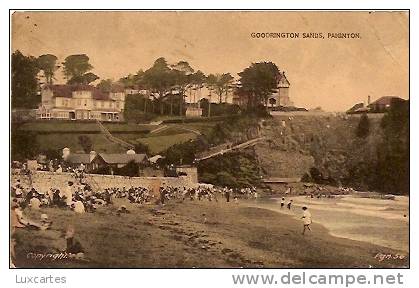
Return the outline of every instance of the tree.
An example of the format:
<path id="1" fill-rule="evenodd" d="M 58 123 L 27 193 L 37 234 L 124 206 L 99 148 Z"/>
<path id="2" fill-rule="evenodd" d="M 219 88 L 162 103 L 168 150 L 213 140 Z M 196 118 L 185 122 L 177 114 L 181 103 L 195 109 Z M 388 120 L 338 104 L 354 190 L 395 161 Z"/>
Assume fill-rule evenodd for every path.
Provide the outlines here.
<path id="1" fill-rule="evenodd" d="M 219 103 L 221 104 L 223 95 L 227 96 L 228 91 L 232 88 L 232 84 L 234 79 L 229 72 L 224 74 L 211 74 L 207 77 L 209 77 L 212 88 L 212 89 L 217 95 L 219 99 Z"/>
<path id="2" fill-rule="evenodd" d="M 409 101 L 402 102 L 395 102 L 391 104 L 390 108 L 381 121 L 381 126 L 383 130 L 383 137 L 382 143 L 379 143 L 378 149 L 377 162 L 374 170 L 376 173 L 374 188 L 384 191 L 397 194 L 409 194 L 409 178 L 410 174 L 409 161 L 410 157 L 409 142 Z"/>
<path id="3" fill-rule="evenodd" d="M 78 138 L 79 145 L 81 146 L 85 153 L 91 153 L 89 152 L 93 150 L 93 145 L 91 140 L 89 136 L 85 135 L 80 135 Z"/>
<path id="4" fill-rule="evenodd" d="M 207 88 L 209 90 L 209 94 L 208 96 L 209 98 L 208 103 L 209 101 L 208 108 L 208 117 L 211 117 L 211 107 L 212 97 L 212 93 L 216 87 L 217 79 L 217 78 L 214 74 L 209 74 L 206 78 L 206 80 L 205 84 Z"/>
<path id="5" fill-rule="evenodd" d="M 188 62 L 184 61 L 180 61 L 174 65 L 172 65 L 172 72 L 175 86 L 173 87 L 177 90 L 180 97 L 179 114 L 180 115 L 184 114 L 183 113 L 183 106 L 185 95 L 186 89 L 192 85 L 192 77 L 194 70 L 189 64 Z M 172 101 L 171 104 L 171 113 L 169 114 L 172 114 Z"/>
<path id="6" fill-rule="evenodd" d="M 112 90 L 113 82 L 111 79 L 106 79 L 102 80 L 95 86 L 103 92 L 107 93 L 111 91 Z"/>
<path id="7" fill-rule="evenodd" d="M 164 114 L 164 106 L 163 99 L 166 95 L 170 93 L 174 83 L 173 75 L 169 66 L 168 65 L 166 59 L 161 57 L 154 61 L 153 66 L 144 72 L 143 79 L 144 84 L 147 89 L 151 90 L 151 96 L 160 103 L 160 114 Z"/>
<path id="8" fill-rule="evenodd" d="M 220 84 L 225 95 L 225 103 L 227 102 L 228 92 L 234 87 L 233 83 L 234 81 L 234 77 L 229 73 L 224 73 L 226 74 L 222 74 L 220 80 L 221 83 Z M 220 102 L 221 104 L 221 101 Z"/>
<path id="9" fill-rule="evenodd" d="M 125 88 L 131 88 L 129 89 L 135 88 L 138 76 L 136 75 L 130 74 L 124 77 L 120 78 L 118 82 L 122 84 Z M 143 73 L 141 70 L 140 71 Z"/>
<path id="10" fill-rule="evenodd" d="M 65 58 L 65 61 L 61 64 L 63 64 L 64 68 L 63 72 L 68 82 L 72 82 L 74 84 L 83 84 L 86 80 L 90 80 L 90 78 L 83 77 L 87 72 L 93 69 L 93 66 L 89 62 L 89 57 L 85 54 L 80 54 L 76 55 L 71 55 Z M 93 82 L 92 80 L 88 83 Z"/>
<path id="11" fill-rule="evenodd" d="M 99 79 L 99 78 L 96 74 L 89 72 L 80 76 L 76 76 L 67 81 L 68 84 L 73 85 L 78 84 L 87 85 Z"/>
<path id="12" fill-rule="evenodd" d="M 47 84 L 51 84 L 53 83 L 54 75 L 55 71 L 60 67 L 56 64 L 58 59 L 55 55 L 49 54 L 45 54 L 38 57 L 37 62 L 39 69 L 42 70 Z"/>
<path id="13" fill-rule="evenodd" d="M 11 156 L 12 160 L 23 161 L 30 159 L 35 159 L 39 152 L 39 144 L 37 140 L 37 133 L 30 131 L 21 131 L 16 128 L 12 127 L 11 136 Z"/>
<path id="14" fill-rule="evenodd" d="M 193 102 L 195 103 L 199 103 L 199 101 L 196 101 L 196 92 L 199 91 L 199 97 L 197 98 L 201 99 L 201 94 L 202 88 L 203 88 L 206 81 L 206 77 L 204 73 L 202 71 L 198 70 L 192 76 L 192 84 L 194 87 L 194 97 Z"/>
<path id="15" fill-rule="evenodd" d="M 370 129 L 370 125 L 368 117 L 366 113 L 363 113 L 361 116 L 356 132 L 356 136 L 360 138 L 365 138 L 369 135 Z"/>
<path id="16" fill-rule="evenodd" d="M 247 98 L 247 110 L 253 110 L 257 109 L 259 105 L 263 103 L 267 106 L 267 102 L 269 97 L 273 93 L 277 91 L 277 78 L 279 74 L 279 70 L 277 66 L 272 62 L 262 62 L 258 63 L 253 63 L 248 67 L 239 73 L 240 78 L 239 80 L 238 95 L 240 95 Z"/>
<path id="17" fill-rule="evenodd" d="M 24 56 L 21 52 L 17 50 L 12 54 L 11 65 L 11 102 L 12 108 L 36 108 L 40 102 L 40 98 L 37 94 L 38 90 L 38 82 L 37 75 L 39 72 L 38 62 L 36 58 L 32 56 Z"/>

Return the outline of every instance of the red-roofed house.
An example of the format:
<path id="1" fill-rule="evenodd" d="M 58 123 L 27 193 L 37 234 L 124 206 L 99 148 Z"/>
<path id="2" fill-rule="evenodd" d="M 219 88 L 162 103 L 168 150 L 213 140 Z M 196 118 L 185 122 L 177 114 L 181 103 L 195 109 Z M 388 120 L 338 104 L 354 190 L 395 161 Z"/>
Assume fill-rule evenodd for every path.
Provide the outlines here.
<path id="1" fill-rule="evenodd" d="M 93 86 L 89 85 L 45 85 L 42 90 L 41 94 L 42 98 L 42 103 L 37 112 L 37 119 L 44 119 L 79 120 L 119 121 L 123 121 L 123 112 L 125 101 L 125 94 L 123 89 L 113 89 L 110 93 L 105 93 Z"/>
<path id="2" fill-rule="evenodd" d="M 368 109 L 369 108 L 371 112 L 384 112 L 389 109 L 394 102 L 396 102 L 407 101 L 405 100 L 395 96 L 384 96 L 382 97 L 368 105 Z"/>

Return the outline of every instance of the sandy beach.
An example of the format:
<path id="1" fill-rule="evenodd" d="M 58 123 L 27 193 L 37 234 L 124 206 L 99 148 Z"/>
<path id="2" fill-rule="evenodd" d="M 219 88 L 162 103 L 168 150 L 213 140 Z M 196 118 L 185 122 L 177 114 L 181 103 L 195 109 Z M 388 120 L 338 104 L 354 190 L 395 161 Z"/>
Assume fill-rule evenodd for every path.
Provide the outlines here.
<path id="1" fill-rule="evenodd" d="M 409 197 L 402 196 L 398 196 L 393 200 L 388 200 L 365 198 L 360 198 L 349 195 L 333 198 L 308 198 L 304 196 L 288 197 L 285 199 L 287 204 L 289 199 L 293 199 L 293 206 L 291 210 L 284 208 L 280 209 L 280 198 L 275 198 L 267 200 L 261 200 L 251 206 L 268 209 L 285 214 L 292 215 L 297 219 L 300 219 L 302 212 L 301 207 L 305 206 L 309 207 L 313 217 L 313 222 L 320 224 L 328 230 L 330 235 L 369 243 L 407 252 L 409 251 Z"/>
<path id="2" fill-rule="evenodd" d="M 312 200 L 301 198 L 294 198 L 296 203 L 291 211 L 279 211 L 278 203 L 274 200 L 241 200 L 237 203 L 198 201 L 171 201 L 163 207 L 153 204 L 140 206 L 124 202 L 132 213 L 116 216 L 116 210 L 119 203 L 101 208 L 97 212 L 78 215 L 72 211 L 58 208 L 44 208 L 40 210 L 24 209 L 30 219 L 39 219 L 41 213 L 46 213 L 53 222 L 51 229 L 45 231 L 22 229 L 16 231 L 17 244 L 16 249 L 17 258 L 16 263 L 17 267 L 115 267 L 123 268 L 134 267 L 259 267 L 329 268 L 408 267 L 407 238 L 407 223 L 400 220 L 368 216 L 347 212 L 348 208 L 344 204 L 354 204 L 350 200 Z M 64 231 L 70 224 L 75 228 L 77 238 L 84 248 L 86 261 L 77 261 L 70 259 L 63 259 L 59 261 L 30 259 L 28 255 L 48 255 L 48 253 L 60 253 L 65 247 Z M 301 211 L 300 207 L 305 201 L 309 201 L 314 220 L 311 232 L 301 236 L 302 222 L 298 217 Z M 379 261 L 378 254 L 393 255 L 403 255 L 404 259 Z M 397 240 L 391 236 L 393 232 L 398 235 L 406 235 L 406 239 Z M 324 205 L 325 201 L 336 204 Z M 374 210 L 376 205 L 371 204 Z"/>

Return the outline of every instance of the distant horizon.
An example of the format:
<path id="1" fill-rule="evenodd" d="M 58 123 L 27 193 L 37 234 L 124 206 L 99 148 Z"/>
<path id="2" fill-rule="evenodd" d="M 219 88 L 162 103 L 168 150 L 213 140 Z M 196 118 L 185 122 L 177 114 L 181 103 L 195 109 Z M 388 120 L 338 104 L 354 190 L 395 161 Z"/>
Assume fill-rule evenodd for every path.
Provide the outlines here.
<path id="1" fill-rule="evenodd" d="M 20 50 L 23 54 L 37 57 L 43 54 L 55 54 L 60 64 L 70 54 L 87 54 L 93 67 L 92 71 L 102 79 L 116 80 L 129 74 L 134 74 L 140 69 L 147 70 L 158 57 L 165 57 L 170 64 L 184 59 L 196 70 L 202 70 L 205 74 L 216 73 L 230 73 L 238 80 L 237 73 L 255 62 L 272 61 L 285 73 L 291 84 L 290 97 L 296 106 L 311 109 L 318 107 L 331 112 L 345 111 L 357 103 L 366 103 L 369 94 L 372 102 L 384 96 L 394 96 L 409 100 L 409 47 L 408 12 L 286 12 L 280 11 L 262 12 L 258 11 L 236 12 L 142 12 L 119 12 L 15 12 L 12 17 L 12 51 Z M 252 32 L 268 32 L 301 32 L 300 39 L 286 38 L 252 38 Z M 334 33 L 343 32 L 359 33 L 359 39 L 327 39 L 329 31 Z M 313 32 L 313 38 L 321 34 L 325 39 L 302 39 L 304 32 Z M 64 81 L 61 69 L 56 72 L 57 84 Z M 277 33 L 277 36 L 287 36 Z"/>

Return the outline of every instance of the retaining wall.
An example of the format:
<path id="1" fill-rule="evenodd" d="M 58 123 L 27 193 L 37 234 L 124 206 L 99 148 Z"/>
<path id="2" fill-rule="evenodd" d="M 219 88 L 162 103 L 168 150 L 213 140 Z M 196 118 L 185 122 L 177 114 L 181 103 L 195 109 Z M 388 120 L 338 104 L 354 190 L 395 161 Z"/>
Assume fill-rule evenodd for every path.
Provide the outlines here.
<path id="1" fill-rule="evenodd" d="M 132 186 L 136 187 L 140 186 L 145 187 L 151 190 L 155 193 L 158 193 L 159 186 L 188 187 L 194 187 L 198 184 L 191 182 L 191 178 L 187 176 L 173 177 L 129 177 L 112 175 L 108 175 L 86 174 L 85 178 L 87 183 L 95 190 L 102 190 L 106 188 L 117 187 L 121 188 L 124 187 L 128 188 Z M 61 173 L 41 171 L 34 171 L 31 177 L 32 181 L 32 186 L 39 191 L 46 191 L 51 188 L 64 189 L 67 185 L 68 181 L 76 182 L 76 180 L 71 173 Z M 19 178 L 23 177 L 15 174 L 12 177 L 12 184 Z M 23 183 L 28 183 L 28 181 L 20 181 Z"/>

